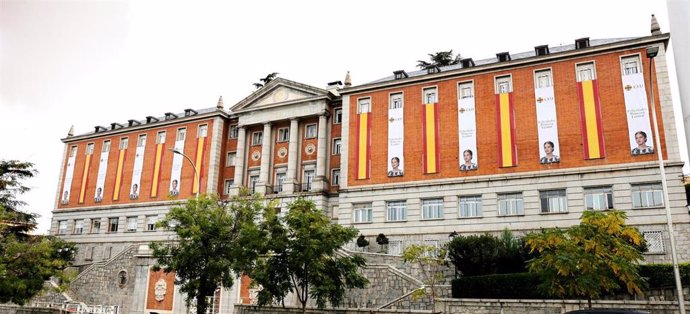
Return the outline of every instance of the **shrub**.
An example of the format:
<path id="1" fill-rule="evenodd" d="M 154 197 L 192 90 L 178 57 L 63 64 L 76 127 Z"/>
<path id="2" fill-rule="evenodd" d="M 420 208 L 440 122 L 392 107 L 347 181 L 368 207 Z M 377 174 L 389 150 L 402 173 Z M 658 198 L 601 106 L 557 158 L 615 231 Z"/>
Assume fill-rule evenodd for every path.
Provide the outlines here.
<path id="1" fill-rule="evenodd" d="M 675 287 L 675 279 L 672 264 L 646 264 L 640 266 L 639 274 L 646 279 L 648 289 L 670 288 Z M 682 284 L 685 286 L 690 285 L 690 263 L 682 263 L 678 265 Z"/>
<path id="2" fill-rule="evenodd" d="M 514 273 L 512 274 L 499 274 L 469 277 L 464 277 L 452 280 L 452 294 L 453 298 L 485 298 L 518 299 L 546 299 L 547 297 L 537 289 L 533 288 L 541 283 L 541 279 L 538 275 L 530 273 Z"/>
<path id="3" fill-rule="evenodd" d="M 369 242 L 364 235 L 361 235 L 357 238 L 356 243 L 358 247 L 365 247 L 369 245 Z"/>
<path id="4" fill-rule="evenodd" d="M 501 273 L 505 273 L 526 272 L 526 266 L 525 262 L 529 257 L 525 250 L 522 240 L 516 239 L 509 230 L 505 230 L 500 237 L 487 234 L 482 235 L 460 236 L 456 236 L 448 245 L 448 256 L 457 269 L 464 276 L 477 276 Z"/>

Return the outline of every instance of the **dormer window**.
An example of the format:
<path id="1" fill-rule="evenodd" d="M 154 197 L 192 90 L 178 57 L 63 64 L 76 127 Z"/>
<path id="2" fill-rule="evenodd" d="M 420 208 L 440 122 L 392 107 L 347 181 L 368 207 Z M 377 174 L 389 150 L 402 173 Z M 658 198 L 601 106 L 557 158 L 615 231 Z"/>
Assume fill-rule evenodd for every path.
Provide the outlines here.
<path id="1" fill-rule="evenodd" d="M 440 67 L 434 65 L 434 66 L 427 68 L 427 74 L 440 73 L 441 71 Z"/>
<path id="2" fill-rule="evenodd" d="M 195 114 L 198 114 L 198 112 L 192 109 L 186 109 L 184 111 L 185 113 L 185 117 L 197 115 Z"/>
<path id="3" fill-rule="evenodd" d="M 131 119 L 129 120 L 128 121 L 128 126 L 134 126 L 142 124 L 140 122 L 136 120 Z"/>
<path id="4" fill-rule="evenodd" d="M 96 126 L 94 127 L 95 129 L 95 133 L 104 132 L 102 131 L 107 131 L 107 129 L 105 127 L 101 126 Z"/>
<path id="5" fill-rule="evenodd" d="M 506 62 L 511 60 L 511 58 L 509 52 L 502 52 L 496 54 L 499 63 L 500 62 Z"/>
<path id="6" fill-rule="evenodd" d="M 590 47 L 589 37 L 585 37 L 585 38 L 576 39 L 575 44 L 575 49 L 582 49 Z"/>
<path id="7" fill-rule="evenodd" d="M 156 118 L 152 116 L 147 116 L 146 119 L 146 123 L 159 122 L 159 119 Z"/>
<path id="8" fill-rule="evenodd" d="M 121 124 L 113 122 L 112 124 L 111 122 L 111 130 L 119 129 L 125 127 Z"/>
<path id="9" fill-rule="evenodd" d="M 468 68 L 476 66 L 472 58 L 465 58 L 460 60 L 463 69 L 464 68 Z"/>
<path id="10" fill-rule="evenodd" d="M 542 56 L 550 54 L 548 45 L 541 45 L 539 46 L 535 46 L 535 52 L 536 56 Z"/>
<path id="11" fill-rule="evenodd" d="M 165 120 L 169 120 L 177 118 L 178 116 L 173 113 L 169 112 L 165 113 Z"/>
<path id="12" fill-rule="evenodd" d="M 409 77 L 407 73 L 403 70 L 393 71 L 394 75 L 394 78 L 395 80 L 407 78 Z"/>

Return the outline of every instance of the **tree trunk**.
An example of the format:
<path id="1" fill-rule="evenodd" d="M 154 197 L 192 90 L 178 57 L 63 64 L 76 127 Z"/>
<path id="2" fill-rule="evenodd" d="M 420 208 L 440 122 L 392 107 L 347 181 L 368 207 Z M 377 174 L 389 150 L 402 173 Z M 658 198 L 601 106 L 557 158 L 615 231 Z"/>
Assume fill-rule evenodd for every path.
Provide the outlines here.
<path id="1" fill-rule="evenodd" d="M 592 309 L 592 299 L 590 298 L 588 298 L 588 309 Z"/>
<path id="2" fill-rule="evenodd" d="M 305 314 L 306 314 L 306 301 L 304 302 L 302 302 L 302 313 Z"/>

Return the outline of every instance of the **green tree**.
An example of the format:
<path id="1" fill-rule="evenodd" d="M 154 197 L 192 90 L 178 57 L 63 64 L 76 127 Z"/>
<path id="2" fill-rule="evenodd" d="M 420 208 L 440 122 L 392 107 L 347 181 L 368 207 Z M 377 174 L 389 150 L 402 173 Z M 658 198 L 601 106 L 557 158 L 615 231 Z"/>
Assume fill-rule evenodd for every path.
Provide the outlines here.
<path id="1" fill-rule="evenodd" d="M 358 231 L 354 228 L 331 223 L 329 218 L 311 201 L 300 198 L 290 204 L 288 213 L 280 219 L 273 211 L 266 211 L 262 228 L 268 235 L 264 254 L 257 262 L 257 266 L 250 275 L 255 284 L 262 287 L 258 295 L 258 303 L 263 306 L 271 301 L 281 303 L 289 292 L 294 292 L 302 305 L 303 313 L 306 313 L 306 306 L 310 297 L 315 299 L 318 308 L 324 308 L 327 302 L 336 307 L 342 302 L 347 289 L 364 288 L 369 281 L 357 271 L 365 265 L 365 260 L 360 255 L 346 256 L 337 253 L 338 249 L 355 238 Z"/>
<path id="2" fill-rule="evenodd" d="M 543 280 L 540 288 L 550 295 L 562 298 L 569 297 L 586 298 L 591 309 L 591 300 L 599 298 L 603 293 L 612 292 L 623 287 L 631 294 L 641 292 L 640 287 L 643 283 L 637 266 L 643 258 L 640 248 L 644 246 L 643 238 L 636 228 L 625 225 L 626 214 L 621 211 L 587 211 L 582 215 L 580 224 L 564 230 L 556 228 L 545 229 L 538 233 L 533 233 L 526 236 L 526 244 L 532 253 L 537 253 L 537 257 L 529 261 L 529 271 L 540 274 Z"/>
<path id="3" fill-rule="evenodd" d="M 16 197 L 29 191 L 22 181 L 31 178 L 37 173 L 32 163 L 13 160 L 6 161 L 2 160 L 0 164 L 0 303 L 10 302 L 21 305 L 25 303 L 43 289 L 45 281 L 54 276 L 62 280 L 62 289 L 69 283 L 69 276 L 63 270 L 72 262 L 76 249 L 74 245 L 52 236 L 31 235 L 30 232 L 36 229 L 36 215 L 23 212 L 20 207 L 27 205 Z"/>
<path id="4" fill-rule="evenodd" d="M 260 244 L 264 237 L 256 221 L 265 207 L 263 199 L 258 195 L 249 196 L 246 188 L 228 204 L 220 201 L 215 197 L 203 195 L 198 198 L 190 198 L 183 204 L 173 207 L 163 220 L 157 226 L 176 232 L 177 237 L 169 242 L 161 243 L 151 243 L 153 255 L 157 260 L 154 270 L 162 269 L 167 273 L 174 271 L 176 276 L 175 282 L 186 295 L 187 306 L 196 298 L 198 314 L 205 313 L 208 304 L 206 297 L 212 295 L 219 286 L 228 288 L 232 286 L 237 275 L 246 273 L 257 259 Z"/>
<path id="5" fill-rule="evenodd" d="M 448 51 L 442 51 L 428 54 L 429 58 L 429 62 L 423 60 L 419 60 L 417 65 L 420 69 L 425 70 L 435 67 L 441 67 L 445 66 L 454 65 L 460 62 L 461 57 L 460 53 L 453 57 L 453 51 L 452 49 Z"/>
<path id="6" fill-rule="evenodd" d="M 414 244 L 409 246 L 403 251 L 402 256 L 404 263 L 410 263 L 417 264 L 421 272 L 422 279 L 426 287 L 419 289 L 413 293 L 413 297 L 420 297 L 426 295 L 430 295 L 431 301 L 432 312 L 435 312 L 435 300 L 438 293 L 438 285 L 444 278 L 444 272 L 447 268 L 446 256 L 447 252 L 446 248 L 438 248 L 432 245 L 420 245 Z"/>

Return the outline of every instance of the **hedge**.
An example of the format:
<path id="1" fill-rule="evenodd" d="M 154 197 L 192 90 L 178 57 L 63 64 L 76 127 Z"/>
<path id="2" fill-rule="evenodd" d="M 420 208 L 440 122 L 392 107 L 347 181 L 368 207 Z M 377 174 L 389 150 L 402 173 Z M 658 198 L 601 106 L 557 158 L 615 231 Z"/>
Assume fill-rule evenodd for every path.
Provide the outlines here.
<path id="1" fill-rule="evenodd" d="M 648 289 L 672 288 L 675 287 L 675 281 L 672 264 L 648 264 L 640 266 L 640 275 L 647 279 Z M 690 285 L 690 263 L 679 263 L 679 269 L 682 285 L 684 286 Z"/>

